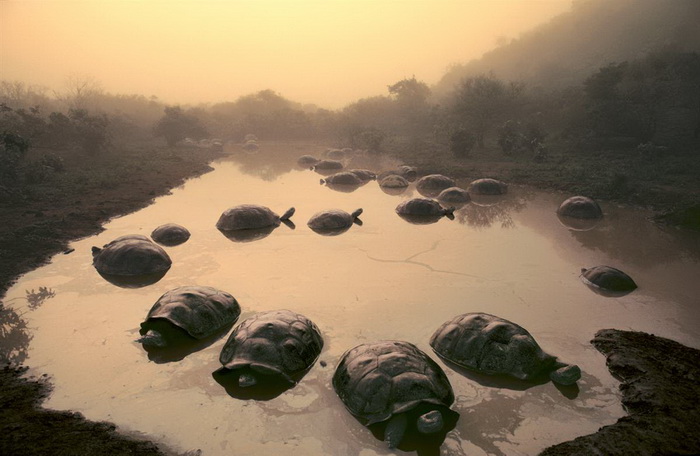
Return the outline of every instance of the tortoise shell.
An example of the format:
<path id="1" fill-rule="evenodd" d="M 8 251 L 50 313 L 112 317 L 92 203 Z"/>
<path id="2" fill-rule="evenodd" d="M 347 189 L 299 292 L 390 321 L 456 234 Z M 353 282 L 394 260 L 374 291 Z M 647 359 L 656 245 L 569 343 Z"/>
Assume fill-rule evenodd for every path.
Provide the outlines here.
<path id="1" fill-rule="evenodd" d="M 169 223 L 160 226 L 153 230 L 151 234 L 152 239 L 160 244 L 168 246 L 175 246 L 186 242 L 190 237 L 190 232 L 183 226 L 173 223 Z"/>
<path id="2" fill-rule="evenodd" d="M 627 293 L 636 289 L 637 285 L 630 276 L 616 268 L 601 265 L 587 269 L 583 267 L 581 276 L 583 281 L 588 285 L 592 285 L 611 292 L 623 293 Z"/>
<path id="3" fill-rule="evenodd" d="M 426 196 L 436 196 L 444 189 L 456 186 L 455 182 L 452 178 L 439 174 L 432 174 L 424 176 L 417 181 L 416 186 L 418 191 Z"/>
<path id="4" fill-rule="evenodd" d="M 224 368 L 230 371 L 238 371 L 244 369 L 250 369 L 265 375 L 269 375 L 281 378 L 290 383 L 296 383 L 295 377 L 309 369 L 319 356 L 323 345 L 323 339 L 317 326 L 306 317 L 288 310 L 276 310 L 257 314 L 245 320 L 232 332 L 222 350 L 219 359 Z"/>
<path id="5" fill-rule="evenodd" d="M 302 155 L 302 156 L 298 158 L 297 163 L 299 165 L 305 167 L 313 166 L 314 165 L 320 160 L 310 155 Z"/>
<path id="6" fill-rule="evenodd" d="M 326 159 L 318 161 L 314 166 L 314 169 L 321 170 L 329 170 L 342 169 L 343 167 L 342 162 L 335 160 L 331 160 Z"/>
<path id="7" fill-rule="evenodd" d="M 363 182 L 368 182 L 372 180 L 375 180 L 377 177 L 376 173 L 366 169 L 352 169 L 347 171 L 355 175 L 359 179 Z"/>
<path id="8" fill-rule="evenodd" d="M 438 200 L 443 202 L 450 203 L 467 203 L 471 201 L 471 197 L 467 191 L 459 187 L 449 187 L 442 191 L 437 197 Z"/>
<path id="9" fill-rule="evenodd" d="M 467 189 L 469 193 L 480 195 L 499 195 L 507 193 L 507 184 L 499 180 L 488 178 L 484 178 L 482 179 L 478 179 L 471 182 Z"/>
<path id="10" fill-rule="evenodd" d="M 145 333 L 156 321 L 166 321 L 174 326 L 183 330 L 189 335 L 197 340 L 207 338 L 226 326 L 234 323 L 240 315 L 241 311 L 240 306 L 234 297 L 228 293 L 211 287 L 201 286 L 183 286 L 168 291 L 161 296 L 151 308 L 146 319 L 141 325 L 141 332 Z"/>
<path id="11" fill-rule="evenodd" d="M 362 209 L 359 209 L 351 214 L 341 210 L 328 210 L 317 213 L 311 217 L 307 224 L 312 230 L 321 232 L 326 231 L 342 230 L 350 227 L 354 223 L 358 216 L 362 213 Z"/>
<path id="12" fill-rule="evenodd" d="M 427 198 L 415 198 L 401 202 L 395 209 L 398 215 L 439 216 L 445 215 L 451 211 L 442 207 L 437 201 Z"/>
<path id="13" fill-rule="evenodd" d="M 561 216 L 570 217 L 581 219 L 597 219 L 603 216 L 602 210 L 596 202 L 590 198 L 583 196 L 574 196 L 562 202 L 557 211 L 557 214 Z"/>
<path id="14" fill-rule="evenodd" d="M 382 178 L 379 182 L 380 187 L 385 188 L 405 188 L 409 186 L 409 182 L 403 177 L 395 174 L 392 174 Z"/>
<path id="15" fill-rule="evenodd" d="M 108 275 L 121 276 L 138 276 L 151 274 L 164 273 L 171 267 L 172 262 L 165 250 L 143 235 L 126 235 L 115 239 L 101 248 L 92 247 L 93 264 L 99 273 Z"/>
<path id="16" fill-rule="evenodd" d="M 443 370 L 427 355 L 411 343 L 400 341 L 380 341 L 373 343 L 363 344 L 350 349 L 342 356 L 332 380 L 334 389 L 349 411 L 361 422 L 367 426 L 390 419 L 393 415 L 410 411 L 424 404 L 433 404 L 448 411 L 454 400 L 453 390 Z M 457 413 L 450 410 L 453 415 Z"/>
<path id="17" fill-rule="evenodd" d="M 338 172 L 340 173 L 333 174 L 324 179 L 321 180 L 321 184 L 322 183 L 333 185 L 345 185 L 358 186 L 362 185 L 364 181 L 360 179 L 357 175 L 351 172 Z"/>
<path id="18" fill-rule="evenodd" d="M 532 380 L 555 367 L 556 358 L 544 352 L 529 332 L 520 326 L 507 320 L 485 313 L 467 313 L 455 317 L 441 325 L 431 337 L 430 344 L 435 352 L 441 357 L 457 365 L 486 374 L 505 374 L 523 380 Z"/>
<path id="19" fill-rule="evenodd" d="M 268 227 L 275 227 L 280 225 L 282 219 L 290 217 L 294 212 L 292 207 L 288 212 L 281 217 L 266 206 L 247 204 L 232 207 L 223 212 L 216 224 L 217 229 L 224 231 L 239 230 L 256 229 Z"/>

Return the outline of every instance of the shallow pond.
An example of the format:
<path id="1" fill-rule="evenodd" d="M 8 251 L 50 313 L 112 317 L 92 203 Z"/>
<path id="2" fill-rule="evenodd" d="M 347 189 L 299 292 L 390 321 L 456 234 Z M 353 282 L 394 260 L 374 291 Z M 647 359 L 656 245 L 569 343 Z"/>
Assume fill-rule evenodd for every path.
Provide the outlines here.
<path id="1" fill-rule="evenodd" d="M 360 343 L 386 339 L 407 340 L 425 351 L 445 369 L 457 397 L 453 409 L 462 415 L 439 449 L 443 455 L 532 455 L 550 445 L 593 432 L 623 416 L 617 385 L 605 367 L 605 359 L 588 342 L 602 328 L 641 330 L 699 347 L 700 250 L 697 236 L 660 229 L 646 220 L 646 213 L 604 204 L 605 219 L 590 231 L 573 231 L 561 224 L 554 211 L 566 195 L 511 187 L 509 194 L 486 205 L 469 204 L 455 212 L 455 221 L 444 218 L 433 224 L 411 225 L 393 212 L 399 201 L 419 195 L 412 186 L 402 195 L 386 195 L 374 181 L 348 194 L 319 185 L 319 174 L 292 166 L 299 154 L 319 154 L 320 148 L 268 146 L 255 155 L 235 154 L 215 164 L 215 171 L 191 181 L 137 213 L 112 220 L 99 235 L 72 243 L 74 253 L 55 256 L 50 264 L 22 277 L 7 295 L 6 302 L 27 324 L 26 335 L 5 348 L 30 367 L 30 375 L 48 374 L 55 388 L 45 407 L 81 411 L 88 419 L 114 421 L 124 432 L 137 432 L 178 452 L 201 449 L 203 455 L 271 455 L 287 452 L 308 455 L 351 455 L 406 454 L 400 450 L 391 451 L 347 412 L 330 385 L 334 369 L 343 352 Z M 136 341 L 141 320 L 163 292 L 182 285 L 207 285 L 232 293 L 242 306 L 241 320 L 261 311 L 287 308 L 306 315 L 320 327 L 326 343 L 318 361 L 297 386 L 267 401 L 234 399 L 213 377 L 225 338 L 176 362 L 155 363 Z M 537 385 L 505 383 L 456 372 L 437 358 L 427 341 L 441 323 L 464 312 L 487 312 L 513 321 L 528 329 L 546 351 L 581 367 L 583 374 L 577 388 L 556 388 L 551 382 Z M 170 221 L 187 227 L 193 235 L 184 245 L 166 248 L 174 265 L 160 281 L 142 288 L 120 288 L 104 280 L 92 266 L 91 249 L 124 234 L 149 234 L 156 227 Z M 264 204 L 279 213 L 294 205 L 296 230 L 281 225 L 265 238 L 237 243 L 223 236 L 214 226 L 223 209 L 243 203 Z M 634 278 L 640 288 L 625 297 L 611 298 L 595 294 L 579 280 L 580 268 L 603 264 L 620 268 Z M 305 225 L 314 213 L 331 207 L 351 211 L 363 207 L 362 223 L 337 236 L 320 236 Z"/>

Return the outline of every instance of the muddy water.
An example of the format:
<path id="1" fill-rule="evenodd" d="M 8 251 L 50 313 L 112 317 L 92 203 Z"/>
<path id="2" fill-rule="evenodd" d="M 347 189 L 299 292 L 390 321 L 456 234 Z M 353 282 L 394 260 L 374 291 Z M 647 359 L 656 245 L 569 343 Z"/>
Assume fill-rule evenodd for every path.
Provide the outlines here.
<path id="1" fill-rule="evenodd" d="M 605 368 L 604 358 L 588 342 L 600 328 L 634 329 L 668 337 L 694 347 L 700 346 L 700 317 L 696 309 L 700 292 L 700 251 L 697 238 L 660 230 L 646 221 L 644 213 L 604 204 L 605 219 L 590 231 L 571 231 L 561 224 L 554 211 L 565 196 L 512 187 L 510 194 L 488 206 L 470 204 L 457 211 L 455 220 L 444 219 L 429 225 L 408 224 L 393 211 L 401 200 L 420 195 L 412 188 L 398 197 L 383 193 L 373 181 L 351 193 L 337 192 L 319 184 L 319 174 L 293 168 L 294 157 L 319 150 L 262 148 L 257 156 L 237 155 L 215 164 L 215 171 L 193 180 L 139 212 L 111 221 L 100 235 L 72 243 L 75 253 L 56 256 L 51 264 L 24 276 L 9 292 L 6 300 L 27 322 L 31 337 L 25 362 L 33 375 L 49 374 L 55 387 L 46 407 L 81 411 L 89 419 L 114 421 L 124 432 L 138 432 L 179 452 L 201 449 L 203 455 L 272 455 L 287 452 L 308 455 L 352 455 L 403 454 L 390 451 L 346 411 L 330 385 L 336 363 L 344 351 L 360 343 L 384 339 L 400 339 L 413 342 L 436 359 L 428 344 L 431 333 L 444 321 L 464 312 L 487 312 L 515 321 L 529 330 L 545 350 L 582 367 L 578 390 L 559 390 L 551 383 L 532 386 L 496 383 L 482 377 L 468 377 L 443 365 L 458 398 L 453 407 L 462 416 L 441 447 L 442 455 L 531 455 L 550 445 L 593 432 L 623 415 L 616 382 Z M 233 293 L 242 306 L 241 320 L 261 311 L 286 308 L 306 315 L 320 327 L 326 342 L 319 361 L 296 387 L 267 402 L 232 398 L 212 376 L 224 339 L 175 363 L 153 363 L 136 340 L 140 322 L 161 293 L 181 285 L 208 285 Z M 169 222 L 183 224 L 193 235 L 181 246 L 167 248 L 174 265 L 160 282 L 138 289 L 119 288 L 102 279 L 92 267 L 90 248 L 126 234 L 149 234 L 156 226 Z M 296 229 L 280 226 L 267 237 L 250 242 L 232 242 L 213 227 L 223 209 L 242 203 L 263 204 L 280 213 L 294 205 Z M 595 294 L 579 281 L 579 268 L 602 264 L 615 266 L 629 273 L 641 287 L 625 297 L 609 298 Z M 305 225 L 318 210 L 336 208 L 350 212 L 361 206 L 363 223 L 338 236 L 319 236 Z M 56 294 L 37 305 L 24 304 L 27 291 L 43 287 Z M 271 166 L 269 154 L 286 152 L 285 159 Z"/>

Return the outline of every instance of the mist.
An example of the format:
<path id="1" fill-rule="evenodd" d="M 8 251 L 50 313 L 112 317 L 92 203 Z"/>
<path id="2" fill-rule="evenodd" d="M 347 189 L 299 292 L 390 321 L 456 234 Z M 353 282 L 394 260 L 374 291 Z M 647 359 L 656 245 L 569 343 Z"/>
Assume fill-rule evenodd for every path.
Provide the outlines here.
<path id="1" fill-rule="evenodd" d="M 432 84 L 440 79 L 448 66 L 470 60 L 569 9 L 571 0 L 447 1 L 300 1 L 236 1 L 120 2 L 100 1 L 0 2 L 2 25 L 2 78 L 62 90 L 68 77 L 89 77 L 99 82 L 108 93 L 153 96 L 172 104 L 226 101 L 269 88 L 294 101 L 336 109 L 362 97 L 384 94 L 389 83 L 413 76 Z"/>

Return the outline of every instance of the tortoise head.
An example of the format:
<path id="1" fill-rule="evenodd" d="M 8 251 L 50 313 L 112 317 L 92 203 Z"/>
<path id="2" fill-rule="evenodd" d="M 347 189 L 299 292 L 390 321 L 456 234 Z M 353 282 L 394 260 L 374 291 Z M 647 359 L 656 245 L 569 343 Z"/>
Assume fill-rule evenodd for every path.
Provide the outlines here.
<path id="1" fill-rule="evenodd" d="M 581 377 L 581 370 L 577 365 L 558 362 L 554 365 L 554 369 L 549 374 L 550 379 L 555 383 L 560 385 L 569 386 L 575 384 Z"/>
<path id="2" fill-rule="evenodd" d="M 141 343 L 146 346 L 163 348 L 168 344 L 162 333 L 152 329 L 146 332 L 143 336 L 135 341 Z"/>
<path id="3" fill-rule="evenodd" d="M 444 209 L 444 215 L 451 220 L 452 220 L 454 219 L 454 215 L 455 207 L 453 206 L 449 207 Z"/>
<path id="4" fill-rule="evenodd" d="M 95 246 L 93 246 L 91 250 L 92 250 L 92 253 L 93 257 L 97 256 L 102 250 L 103 249 Z"/>
<path id="5" fill-rule="evenodd" d="M 409 413 L 400 413 L 391 417 L 384 431 L 384 440 L 391 449 L 396 448 L 401 442 L 409 426 Z M 415 419 L 415 428 L 422 434 L 428 435 L 437 433 L 444 429 L 445 423 L 442 413 L 439 410 L 435 409 L 422 414 Z"/>

